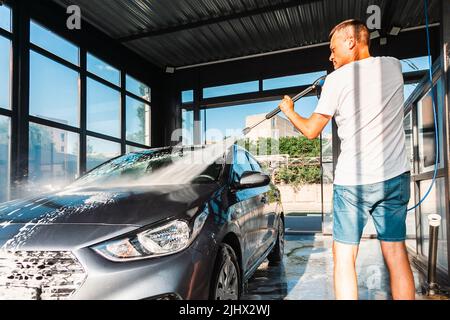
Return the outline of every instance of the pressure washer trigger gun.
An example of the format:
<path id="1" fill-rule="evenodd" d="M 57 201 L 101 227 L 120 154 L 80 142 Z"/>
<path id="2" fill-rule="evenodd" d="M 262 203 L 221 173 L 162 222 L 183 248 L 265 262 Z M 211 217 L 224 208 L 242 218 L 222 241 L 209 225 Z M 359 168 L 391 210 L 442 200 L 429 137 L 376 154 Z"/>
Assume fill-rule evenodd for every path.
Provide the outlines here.
<path id="1" fill-rule="evenodd" d="M 298 94 L 293 98 L 292 99 L 294 103 L 311 92 L 311 91 L 316 90 L 317 97 L 320 98 L 321 90 L 324 84 L 325 83 L 326 75 L 324 75 L 316 80 L 314 83 L 303 91 Z M 254 125 L 250 127 L 248 127 L 243 130 L 243 134 L 246 135 L 254 128 L 259 125 L 263 122 L 270 119 L 279 113 L 282 110 L 278 107 L 266 115 L 264 119 Z"/>

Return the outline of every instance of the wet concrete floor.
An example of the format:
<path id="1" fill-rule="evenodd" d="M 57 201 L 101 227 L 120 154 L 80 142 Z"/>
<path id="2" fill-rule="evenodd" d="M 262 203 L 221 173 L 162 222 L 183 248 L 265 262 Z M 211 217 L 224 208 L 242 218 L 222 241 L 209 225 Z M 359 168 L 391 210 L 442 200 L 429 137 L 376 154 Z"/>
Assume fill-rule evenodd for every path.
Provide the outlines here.
<path id="1" fill-rule="evenodd" d="M 333 266 L 331 246 L 333 237 L 320 234 L 311 235 L 286 235 L 285 256 L 283 264 L 279 266 L 269 266 L 267 261 L 262 264 L 249 281 L 247 290 L 242 299 L 254 300 L 334 300 L 333 285 Z M 389 286 L 389 275 L 383 260 L 378 239 L 362 239 L 357 262 L 358 283 L 360 300 L 385 300 L 392 299 Z M 429 298 L 421 294 L 421 288 L 423 280 L 419 272 L 413 267 L 416 289 L 416 298 L 421 300 Z"/>

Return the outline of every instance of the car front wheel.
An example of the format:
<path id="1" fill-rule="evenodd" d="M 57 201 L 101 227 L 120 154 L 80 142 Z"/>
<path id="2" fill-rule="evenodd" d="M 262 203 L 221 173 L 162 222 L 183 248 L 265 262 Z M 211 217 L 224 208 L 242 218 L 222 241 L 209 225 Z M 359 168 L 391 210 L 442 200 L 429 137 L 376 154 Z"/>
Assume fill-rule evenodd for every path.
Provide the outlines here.
<path id="1" fill-rule="evenodd" d="M 239 269 L 239 266 L 236 255 L 232 247 L 226 244 L 221 244 L 216 262 L 211 289 L 211 293 L 210 298 L 214 300 L 238 300 L 240 297 L 241 285 L 241 281 Z"/>

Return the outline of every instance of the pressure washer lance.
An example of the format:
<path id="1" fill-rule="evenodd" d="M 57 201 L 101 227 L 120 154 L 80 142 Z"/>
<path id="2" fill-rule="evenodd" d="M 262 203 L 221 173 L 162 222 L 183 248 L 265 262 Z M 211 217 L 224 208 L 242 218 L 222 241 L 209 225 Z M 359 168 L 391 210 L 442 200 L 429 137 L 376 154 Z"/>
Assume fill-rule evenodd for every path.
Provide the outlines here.
<path id="1" fill-rule="evenodd" d="M 292 98 L 292 100 L 294 103 L 314 90 L 318 90 L 318 97 L 320 96 L 320 92 L 323 85 L 325 81 L 326 75 L 325 75 L 316 80 L 312 85 Z M 276 115 L 281 112 L 281 111 L 280 107 L 278 107 L 266 115 L 264 119 L 250 127 L 248 127 L 243 130 L 243 134 L 246 135 L 253 129 L 265 121 L 270 119 Z"/>

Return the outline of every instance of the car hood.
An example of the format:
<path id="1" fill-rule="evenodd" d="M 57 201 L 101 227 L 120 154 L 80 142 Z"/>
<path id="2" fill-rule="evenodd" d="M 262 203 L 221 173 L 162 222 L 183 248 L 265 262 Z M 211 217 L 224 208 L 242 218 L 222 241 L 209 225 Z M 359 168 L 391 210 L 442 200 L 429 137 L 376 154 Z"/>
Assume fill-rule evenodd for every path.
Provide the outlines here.
<path id="1" fill-rule="evenodd" d="M 0 248 L 13 248 L 24 247 L 37 250 L 47 248 L 55 250 L 86 246 L 106 240 L 168 218 L 182 218 L 189 219 L 197 213 L 219 187 L 215 184 L 190 185 L 143 187 L 128 189 L 116 188 L 112 189 L 88 188 L 73 190 L 68 189 L 61 192 L 0 204 Z M 38 243 L 38 247 L 33 246 Z"/>
<path id="2" fill-rule="evenodd" d="M 4 249 L 12 251 L 72 251 L 106 241 L 137 229 L 137 226 L 129 225 L 117 225 L 75 224 L 61 224 L 41 225 L 30 223 L 25 224 L 17 223 L 13 223 L 0 227 L 0 251 Z"/>
<path id="3" fill-rule="evenodd" d="M 31 223 L 40 225 L 59 224 L 89 224 L 145 226 L 163 219 L 195 213 L 195 209 L 203 204 L 219 187 L 215 184 L 200 184 L 198 185 L 158 186 L 146 187 L 135 187 L 131 189 L 117 188 L 104 189 L 98 188 L 68 189 L 58 193 L 48 194 L 42 196 L 0 204 L 0 229 L 10 224 L 27 224 Z"/>

